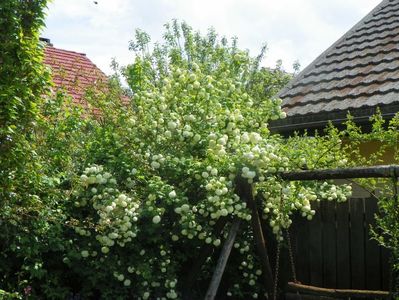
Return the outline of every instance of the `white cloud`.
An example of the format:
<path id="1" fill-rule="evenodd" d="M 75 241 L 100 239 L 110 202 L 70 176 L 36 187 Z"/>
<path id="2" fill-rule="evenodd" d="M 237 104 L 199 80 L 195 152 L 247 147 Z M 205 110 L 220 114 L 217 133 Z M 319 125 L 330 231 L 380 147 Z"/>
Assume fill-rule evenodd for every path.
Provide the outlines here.
<path id="1" fill-rule="evenodd" d="M 142 28 L 158 41 L 161 37 L 164 24 L 174 18 L 187 21 L 193 28 L 203 31 L 212 26 L 223 36 L 238 36 L 240 47 L 250 49 L 254 55 L 266 41 L 269 50 L 266 64 L 273 65 L 277 59 L 282 59 L 285 67 L 289 70 L 294 60 L 299 60 L 304 67 L 320 54 L 380 2 L 379 0 L 337 0 L 331 1 L 309 0 L 281 0 L 277 1 L 259 0 L 114 0 L 97 0 L 97 5 L 91 0 L 56 0 L 50 5 L 46 29 L 42 35 L 51 39 L 55 46 L 86 53 L 103 71 L 110 72 L 109 64 L 113 56 L 124 65 L 132 61 L 133 56 L 128 50 L 128 42 L 133 36 L 135 28 Z"/>

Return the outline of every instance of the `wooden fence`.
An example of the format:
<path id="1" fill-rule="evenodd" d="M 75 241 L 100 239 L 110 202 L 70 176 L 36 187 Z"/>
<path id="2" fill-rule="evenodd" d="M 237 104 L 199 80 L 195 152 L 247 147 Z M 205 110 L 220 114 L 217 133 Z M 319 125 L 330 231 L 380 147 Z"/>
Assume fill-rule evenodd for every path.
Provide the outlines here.
<path id="1" fill-rule="evenodd" d="M 315 206 L 317 213 L 312 221 L 308 221 L 300 217 L 296 218 L 291 230 L 291 238 L 297 276 L 298 280 L 305 284 L 328 288 L 350 289 L 389 290 L 389 253 L 377 245 L 376 241 L 370 239 L 370 225 L 374 224 L 374 215 L 377 211 L 377 202 L 375 198 L 351 199 L 344 203 L 329 202 L 325 201 Z M 286 250 L 281 263 L 287 274 L 291 268 Z M 290 275 L 282 275 L 282 280 L 286 280 Z"/>

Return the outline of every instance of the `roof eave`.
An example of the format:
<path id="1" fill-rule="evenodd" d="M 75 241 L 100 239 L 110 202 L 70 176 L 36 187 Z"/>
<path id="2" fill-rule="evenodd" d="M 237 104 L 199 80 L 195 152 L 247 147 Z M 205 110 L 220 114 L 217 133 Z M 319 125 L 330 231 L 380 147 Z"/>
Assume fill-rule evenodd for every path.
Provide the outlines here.
<path id="1" fill-rule="evenodd" d="M 388 120 L 394 117 L 399 110 L 399 103 L 394 103 L 396 104 L 385 105 L 354 108 L 350 108 L 346 110 L 340 110 L 302 115 L 290 116 L 284 119 L 277 120 L 270 123 L 270 130 L 274 133 L 279 133 L 283 135 L 289 135 L 295 132 L 322 130 L 331 122 L 335 126 L 343 126 L 343 124 L 347 119 L 349 113 L 352 116 L 355 123 L 359 125 L 366 126 L 370 126 L 370 116 L 373 116 L 377 111 L 379 109 L 383 118 Z"/>

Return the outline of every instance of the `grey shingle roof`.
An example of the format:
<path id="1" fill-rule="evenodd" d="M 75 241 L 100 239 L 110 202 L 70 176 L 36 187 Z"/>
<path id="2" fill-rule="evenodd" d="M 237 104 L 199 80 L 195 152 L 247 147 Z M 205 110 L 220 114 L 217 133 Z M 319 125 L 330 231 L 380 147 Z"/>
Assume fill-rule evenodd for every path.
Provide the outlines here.
<path id="1" fill-rule="evenodd" d="M 354 110 L 361 108 L 374 107 L 381 105 L 389 105 L 399 101 L 399 0 L 384 0 L 378 6 L 314 61 L 286 86 L 279 95 L 283 100 L 283 106 L 288 115 L 288 119 L 304 120 L 304 116 L 315 114 L 327 113 L 331 115 L 332 112 Z M 283 121 L 292 124 L 297 121 Z"/>

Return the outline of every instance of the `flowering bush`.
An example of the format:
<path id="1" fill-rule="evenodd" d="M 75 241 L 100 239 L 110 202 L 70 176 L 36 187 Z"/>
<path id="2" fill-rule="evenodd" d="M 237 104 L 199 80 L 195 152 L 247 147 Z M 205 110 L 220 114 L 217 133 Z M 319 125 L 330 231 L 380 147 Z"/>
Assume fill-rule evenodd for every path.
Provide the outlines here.
<path id="1" fill-rule="evenodd" d="M 263 215 L 278 238 L 282 239 L 281 231 L 291 225 L 291 217 L 296 211 L 310 220 L 315 213 L 310 202 L 324 200 L 345 201 L 351 192 L 350 185 L 337 186 L 330 183 L 285 183 L 279 179 L 278 172 L 296 170 L 306 165 L 311 168 L 329 168 L 345 164 L 346 157 L 339 150 L 341 145 L 338 137 L 295 137 L 288 140 L 269 133 L 268 121 L 286 117 L 280 108 L 281 101 L 271 96 L 267 90 L 261 91 L 258 86 L 266 83 L 261 78 L 283 83 L 285 74 L 277 69 L 273 71 L 259 67 L 259 60 L 251 58 L 247 52 L 238 49 L 235 42 L 231 45 L 211 31 L 206 37 L 192 31 L 187 25 L 174 22 L 167 31 L 165 45 L 156 45 L 153 52 L 147 52 L 149 39 L 143 32 L 137 32 L 137 39 L 131 46 L 136 52 L 136 61 L 124 71 L 134 94 L 132 107 L 120 106 L 112 112 L 107 110 L 97 133 L 90 136 L 89 155 L 81 171 L 72 176 L 68 224 L 74 229 L 71 250 L 65 254 L 64 262 L 70 266 L 84 266 L 97 272 L 86 275 L 89 282 L 85 287 L 92 290 L 104 285 L 103 295 L 111 284 L 118 287 L 118 294 L 143 299 L 163 298 L 172 299 L 180 298 L 186 265 L 194 259 L 202 246 L 211 245 L 216 255 L 230 225 L 220 232 L 216 229 L 218 220 L 224 218 L 229 222 L 236 217 L 243 220 L 242 232 L 235 243 L 238 272 L 231 273 L 231 287 L 227 294 L 256 298 L 265 292 L 258 280 L 262 271 L 254 267 L 258 264 L 254 251 L 250 224 L 251 214 L 244 199 L 237 192 L 237 184 L 251 185 L 260 202 Z M 202 277 L 209 281 L 216 256 L 212 254 L 207 260 Z M 178 37 L 184 41 L 179 47 Z"/>
<path id="2" fill-rule="evenodd" d="M 352 191 L 348 185 L 337 186 L 329 182 L 316 183 L 284 182 L 278 176 L 279 172 L 311 168 L 330 168 L 345 165 L 347 158 L 341 150 L 341 139 L 333 130 L 329 136 L 283 138 L 269 132 L 268 121 L 285 117 L 279 99 L 273 97 L 289 78 L 278 66 L 273 70 L 259 67 L 263 54 L 256 59 L 238 48 L 236 39 L 230 43 L 224 38 L 219 38 L 212 30 L 204 37 L 184 24 L 174 22 L 166 27 L 165 44 L 158 44 L 149 52 L 149 37 L 139 30 L 130 47 L 136 54 L 134 63 L 122 70 L 133 94 L 131 106 L 122 105 L 111 89 L 108 95 L 93 94 L 89 101 L 101 109 L 101 117 L 92 119 L 77 108 L 64 106 L 68 99 L 59 94 L 43 103 L 41 130 L 36 132 L 37 154 L 43 169 L 40 188 L 33 190 L 32 202 L 40 213 L 29 214 L 28 219 L 6 219 L 7 226 L 18 228 L 27 223 L 27 233 L 20 231 L 15 239 L 7 240 L 9 248 L 2 252 L 4 263 L 8 257 L 15 257 L 0 281 L 6 286 L 22 292 L 29 286 L 29 296 L 64 299 L 78 293 L 84 298 L 123 299 L 177 299 L 182 297 L 183 282 L 200 250 L 207 245 L 212 249 L 199 275 L 199 284 L 191 290 L 193 299 L 202 297 L 201 282 L 208 283 L 221 245 L 234 218 L 242 219 L 241 230 L 235 244 L 231 264 L 227 270 L 230 285 L 226 295 L 244 298 L 263 298 L 264 288 L 258 279 L 262 274 L 253 245 L 251 214 L 246 202 L 237 191 L 239 185 L 250 185 L 264 217 L 277 239 L 282 239 L 281 231 L 290 226 L 292 214 L 297 213 L 310 220 L 315 213 L 310 204 L 316 200 L 345 201 Z M 219 230 L 220 219 L 227 222 L 225 228 Z M 28 239 L 31 228 L 35 228 L 33 236 Z"/>

